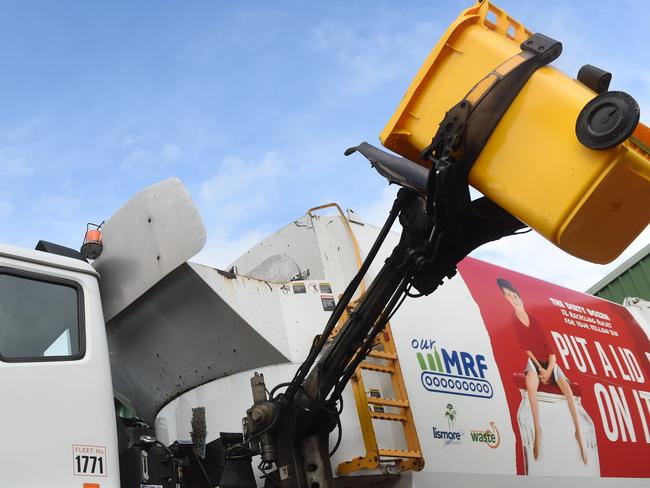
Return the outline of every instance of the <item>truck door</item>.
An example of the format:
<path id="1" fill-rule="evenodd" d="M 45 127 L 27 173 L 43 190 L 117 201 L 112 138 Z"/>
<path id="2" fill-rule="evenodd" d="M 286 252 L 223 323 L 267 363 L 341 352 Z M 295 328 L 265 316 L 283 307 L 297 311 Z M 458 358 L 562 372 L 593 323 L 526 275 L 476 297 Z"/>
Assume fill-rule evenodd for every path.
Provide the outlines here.
<path id="1" fill-rule="evenodd" d="M 36 487 L 92 488 L 119 487 L 119 472 L 114 408 L 106 339 L 97 281 L 90 266 L 80 261 L 74 266 L 60 266 L 62 258 L 56 257 L 54 266 L 19 260 L 0 258 L 0 469 L 1 485 L 19 488 Z"/>

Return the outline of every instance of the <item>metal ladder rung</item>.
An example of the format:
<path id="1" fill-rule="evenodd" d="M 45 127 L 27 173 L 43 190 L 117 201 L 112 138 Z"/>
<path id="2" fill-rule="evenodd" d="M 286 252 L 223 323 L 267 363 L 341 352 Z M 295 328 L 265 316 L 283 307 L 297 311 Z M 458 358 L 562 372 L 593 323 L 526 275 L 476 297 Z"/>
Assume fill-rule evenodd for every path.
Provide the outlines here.
<path id="1" fill-rule="evenodd" d="M 367 404 L 381 405 L 404 408 L 409 407 L 409 402 L 406 400 L 391 399 L 385 398 L 371 397 L 367 397 Z"/>
<path id="2" fill-rule="evenodd" d="M 394 373 L 395 369 L 393 366 L 383 365 L 364 361 L 359 364 L 359 367 L 366 370 L 387 373 Z"/>
<path id="3" fill-rule="evenodd" d="M 373 350 L 369 352 L 368 357 L 383 359 L 388 359 L 393 360 L 397 359 L 397 354 L 383 351 L 375 351 Z"/>
<path id="4" fill-rule="evenodd" d="M 400 450 L 394 449 L 379 449 L 378 452 L 379 456 L 388 457 L 395 457 L 415 459 L 421 458 L 422 456 L 421 452 L 419 451 Z"/>
<path id="5" fill-rule="evenodd" d="M 400 414 L 386 413 L 382 412 L 370 411 L 369 413 L 371 418 L 381 420 L 394 421 L 398 421 L 403 422 L 407 420 L 407 416 Z"/>

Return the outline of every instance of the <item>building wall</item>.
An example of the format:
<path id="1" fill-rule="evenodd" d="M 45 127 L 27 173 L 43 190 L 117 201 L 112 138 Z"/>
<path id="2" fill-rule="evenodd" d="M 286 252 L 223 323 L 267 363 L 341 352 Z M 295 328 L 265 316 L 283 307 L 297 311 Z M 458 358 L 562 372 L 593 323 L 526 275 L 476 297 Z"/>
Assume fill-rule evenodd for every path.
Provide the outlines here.
<path id="1" fill-rule="evenodd" d="M 626 297 L 637 297 L 650 301 L 650 245 L 648 245 L 614 271 L 590 288 L 587 292 L 602 298 L 621 304 Z"/>

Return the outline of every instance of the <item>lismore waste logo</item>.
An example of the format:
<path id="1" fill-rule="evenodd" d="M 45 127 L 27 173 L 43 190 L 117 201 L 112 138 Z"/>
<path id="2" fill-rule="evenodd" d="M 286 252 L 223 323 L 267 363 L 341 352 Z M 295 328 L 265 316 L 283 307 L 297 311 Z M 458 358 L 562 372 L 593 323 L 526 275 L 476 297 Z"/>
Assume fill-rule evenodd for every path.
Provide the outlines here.
<path id="1" fill-rule="evenodd" d="M 457 416 L 457 412 L 452 404 L 450 403 L 446 405 L 444 413 L 447 423 L 447 429 L 434 426 L 432 427 L 433 431 L 433 438 L 443 442 L 443 448 L 449 445 L 460 444 L 464 433 L 461 431 L 455 429 L 455 424 Z"/>
<path id="2" fill-rule="evenodd" d="M 441 347 L 432 339 L 412 339 L 411 346 L 416 352 L 416 356 L 421 369 L 421 383 L 426 390 L 432 392 L 483 398 L 492 398 L 494 392 L 491 384 L 486 378 L 487 365 L 485 355 L 478 354 Z"/>
<path id="3" fill-rule="evenodd" d="M 500 437 L 498 429 L 495 422 L 491 421 L 489 424 L 489 428 L 484 430 L 476 430 L 474 429 L 470 430 L 470 438 L 472 442 L 477 443 L 481 443 L 486 445 L 490 448 L 495 449 L 499 447 L 500 443 Z"/>

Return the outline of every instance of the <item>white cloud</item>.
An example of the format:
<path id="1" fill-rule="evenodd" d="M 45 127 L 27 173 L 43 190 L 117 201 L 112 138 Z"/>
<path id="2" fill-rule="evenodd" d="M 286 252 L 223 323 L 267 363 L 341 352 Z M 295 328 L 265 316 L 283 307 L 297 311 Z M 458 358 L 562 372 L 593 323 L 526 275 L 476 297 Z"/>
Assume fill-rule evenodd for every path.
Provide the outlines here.
<path id="1" fill-rule="evenodd" d="M 245 252 L 259 242 L 266 234 L 258 229 L 249 231 L 238 237 L 233 237 L 222 227 L 213 227 L 208 233 L 208 240 L 202 251 L 193 258 L 192 261 L 221 269 L 225 269 L 233 262 Z"/>
<path id="2" fill-rule="evenodd" d="M 287 173 L 288 168 L 283 158 L 273 151 L 265 152 L 257 161 L 247 160 L 237 156 L 229 156 L 223 160 L 214 176 L 202 184 L 199 192 L 202 209 L 206 222 L 213 222 L 214 226 L 209 229 L 207 242 L 203 250 L 193 260 L 215 267 L 225 267 L 264 237 L 268 233 L 265 224 L 254 217 L 263 209 L 268 208 L 272 209 L 280 204 L 278 196 L 279 188 L 278 179 Z M 249 226 L 252 221 L 256 227 Z"/>
<path id="3" fill-rule="evenodd" d="M 533 232 L 523 235 L 505 238 L 495 242 L 487 244 L 475 251 L 472 256 L 542 279 L 571 288 L 583 291 L 593 285 L 650 242 L 650 228 L 647 228 L 626 250 L 623 254 L 612 263 L 605 265 L 593 264 L 573 257 L 556 247 L 538 234 Z"/>
<path id="4" fill-rule="evenodd" d="M 433 22 L 421 22 L 407 29 L 400 25 L 390 24 L 394 30 L 378 27 L 370 31 L 361 31 L 350 23 L 340 22 L 324 21 L 314 29 L 311 46 L 314 50 L 326 52 L 334 57 L 343 73 L 346 83 L 340 86 L 341 91 L 348 91 L 353 94 L 366 93 L 386 82 L 403 77 L 405 73 L 412 73 L 414 67 L 419 66 L 425 58 L 429 49 L 434 46 L 437 29 Z M 337 82 L 341 81 L 341 74 L 337 72 Z"/>
<path id="5" fill-rule="evenodd" d="M 161 157 L 163 162 L 166 163 L 171 162 L 177 159 L 181 154 L 181 149 L 179 146 L 172 144 L 165 144 L 161 151 Z"/>
<path id="6" fill-rule="evenodd" d="M 45 119 L 38 117 L 22 123 L 18 123 L 14 126 L 0 129 L 0 171 L 0 175 L 5 176 L 27 176 L 33 174 L 32 160 L 38 148 L 41 137 L 39 133 L 45 130 Z"/>
<path id="7" fill-rule="evenodd" d="M 200 196 L 202 200 L 221 221 L 234 222 L 247 216 L 254 210 L 265 204 L 276 191 L 276 183 L 279 177 L 285 170 L 284 160 L 274 152 L 265 152 L 258 161 L 245 160 L 239 157 L 231 156 L 224 159 L 215 175 L 201 185 Z"/>
<path id="8" fill-rule="evenodd" d="M 122 143 L 125 146 L 131 146 L 141 144 L 147 140 L 151 135 L 147 132 L 132 132 L 134 133 L 129 133 L 123 138 Z"/>
<path id="9" fill-rule="evenodd" d="M 365 222 L 378 226 L 382 226 L 386 220 L 389 212 L 392 206 L 399 188 L 397 185 L 386 185 L 382 190 L 379 198 L 369 201 L 357 210 L 356 211 L 360 218 Z M 396 231 L 400 229 L 392 229 Z"/>
<path id="10" fill-rule="evenodd" d="M 122 171 L 129 171 L 134 169 L 172 163 L 180 157 L 182 150 L 179 145 L 168 143 L 159 148 L 152 142 L 147 143 L 147 140 L 151 138 L 149 133 L 141 133 L 137 134 L 128 134 L 124 139 L 122 145 L 128 148 L 128 152 L 123 159 L 119 169 Z"/>
<path id="11" fill-rule="evenodd" d="M 119 168 L 122 171 L 127 171 L 131 170 L 135 168 L 142 167 L 148 165 L 151 160 L 152 155 L 150 151 L 141 147 L 134 147 L 124 159 Z"/>
<path id="12" fill-rule="evenodd" d="M 13 123 L 10 127 L 5 128 L 0 131 L 0 135 L 5 141 L 14 142 L 25 140 L 35 135 L 40 131 L 43 131 L 47 129 L 47 119 L 42 116 L 38 116 L 22 122 Z"/>
<path id="13" fill-rule="evenodd" d="M 13 206 L 10 202 L 4 201 L 0 201 L 0 219 L 3 219 L 11 215 L 13 211 L 14 207 Z"/>
<path id="14" fill-rule="evenodd" d="M 76 191 L 72 190 L 65 191 L 60 187 L 56 193 L 45 193 L 39 196 L 36 200 L 36 206 L 41 208 L 56 209 L 59 217 L 66 216 L 75 217 L 79 215 L 79 210 L 82 205 L 82 199 Z"/>
<path id="15" fill-rule="evenodd" d="M 0 175 L 7 176 L 7 175 L 16 176 L 28 176 L 33 174 L 33 168 L 28 164 L 27 158 L 20 156 L 15 156 L 9 155 L 10 151 L 5 151 L 4 149 L 0 149 Z"/>
<path id="16" fill-rule="evenodd" d="M 650 69 L 646 69 L 639 72 L 638 81 L 641 85 L 642 88 L 638 94 L 637 93 L 631 94 L 638 102 L 641 110 L 640 120 L 647 125 L 650 125 Z"/>

